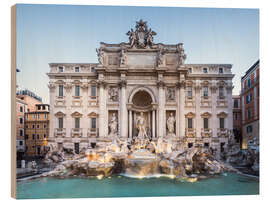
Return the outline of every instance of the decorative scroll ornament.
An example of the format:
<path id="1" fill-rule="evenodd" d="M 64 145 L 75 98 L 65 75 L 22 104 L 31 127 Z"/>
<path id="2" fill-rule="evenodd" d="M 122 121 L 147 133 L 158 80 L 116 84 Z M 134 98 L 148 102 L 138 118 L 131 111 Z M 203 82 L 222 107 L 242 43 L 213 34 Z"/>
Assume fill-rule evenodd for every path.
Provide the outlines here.
<path id="1" fill-rule="evenodd" d="M 148 29 L 147 22 L 141 19 L 140 21 L 136 22 L 136 28 L 135 33 L 133 29 L 132 29 L 126 33 L 129 37 L 129 43 L 131 47 L 134 47 L 134 45 L 138 48 L 143 48 L 148 47 L 146 46 L 152 47 L 154 38 L 152 37 L 157 34 L 156 33 L 150 29 Z"/>

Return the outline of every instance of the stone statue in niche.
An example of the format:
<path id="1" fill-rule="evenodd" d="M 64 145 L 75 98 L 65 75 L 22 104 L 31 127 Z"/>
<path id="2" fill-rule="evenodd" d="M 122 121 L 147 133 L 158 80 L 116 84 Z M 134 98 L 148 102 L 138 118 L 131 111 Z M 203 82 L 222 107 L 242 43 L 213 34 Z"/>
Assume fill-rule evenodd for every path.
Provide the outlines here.
<path id="1" fill-rule="evenodd" d="M 174 118 L 173 113 L 170 113 L 169 117 L 167 121 L 168 135 L 169 136 L 175 136 L 175 116 Z"/>
<path id="2" fill-rule="evenodd" d="M 117 120 L 116 113 L 113 113 L 111 119 L 109 123 L 110 133 L 109 135 L 112 136 L 116 136 L 117 134 L 117 128 L 118 124 Z"/>
<path id="3" fill-rule="evenodd" d="M 119 101 L 118 100 L 118 91 L 117 87 L 111 87 L 109 91 L 109 100 L 115 102 Z"/>
<path id="4" fill-rule="evenodd" d="M 137 116 L 136 122 L 136 126 L 139 132 L 138 134 L 138 138 L 139 138 L 143 139 L 147 137 L 146 126 L 146 122 L 142 111 L 138 117 Z"/>
<path id="5" fill-rule="evenodd" d="M 175 89 L 173 88 L 168 88 L 167 91 L 167 101 L 175 101 Z"/>
<path id="6" fill-rule="evenodd" d="M 97 54 L 99 63 L 102 65 L 104 65 L 105 60 L 104 51 L 100 49 L 96 49 Z"/>

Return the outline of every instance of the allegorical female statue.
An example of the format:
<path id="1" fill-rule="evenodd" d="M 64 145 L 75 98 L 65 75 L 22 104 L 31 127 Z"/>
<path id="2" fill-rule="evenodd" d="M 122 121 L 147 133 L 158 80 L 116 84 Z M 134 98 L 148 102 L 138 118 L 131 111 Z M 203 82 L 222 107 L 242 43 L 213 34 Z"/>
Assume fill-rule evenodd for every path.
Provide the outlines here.
<path id="1" fill-rule="evenodd" d="M 111 119 L 109 123 L 110 133 L 111 136 L 113 136 L 117 134 L 117 127 L 118 123 L 117 120 L 116 115 L 117 114 L 113 113 Z"/>
<path id="2" fill-rule="evenodd" d="M 175 135 L 174 132 L 175 128 L 174 130 L 175 126 L 174 128 L 175 121 L 175 117 L 174 119 L 173 113 L 170 113 L 170 115 L 167 121 L 167 126 L 169 134 L 170 135 Z"/>
<path id="3" fill-rule="evenodd" d="M 143 112 L 141 112 L 139 116 L 137 118 L 136 122 L 136 126 L 139 131 L 138 136 L 140 138 L 145 138 L 147 137 L 146 128 L 146 124 L 143 114 Z"/>

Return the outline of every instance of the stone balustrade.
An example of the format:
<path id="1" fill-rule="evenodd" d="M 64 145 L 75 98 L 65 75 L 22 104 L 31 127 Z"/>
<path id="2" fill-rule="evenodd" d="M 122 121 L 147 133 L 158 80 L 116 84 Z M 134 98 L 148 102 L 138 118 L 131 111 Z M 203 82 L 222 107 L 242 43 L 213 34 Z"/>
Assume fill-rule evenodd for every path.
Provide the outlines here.
<path id="1" fill-rule="evenodd" d="M 71 133 L 71 137 L 82 137 L 82 128 L 72 128 Z"/>
<path id="2" fill-rule="evenodd" d="M 206 138 L 212 137 L 213 131 L 212 133 L 212 129 L 208 128 L 201 128 L 201 137 Z"/>
<path id="3" fill-rule="evenodd" d="M 65 137 L 66 133 L 66 128 L 55 128 L 54 131 L 54 136 L 57 137 Z"/>
<path id="4" fill-rule="evenodd" d="M 195 138 L 196 136 L 196 129 L 192 128 L 187 128 L 186 127 L 185 132 L 186 137 L 191 138 Z"/>
<path id="5" fill-rule="evenodd" d="M 87 135 L 88 137 L 92 137 L 97 138 L 98 136 L 99 129 L 97 128 L 88 128 L 87 131 Z"/>
<path id="6" fill-rule="evenodd" d="M 228 137 L 229 131 L 227 128 L 218 128 L 217 131 L 217 136 L 220 137 Z"/>

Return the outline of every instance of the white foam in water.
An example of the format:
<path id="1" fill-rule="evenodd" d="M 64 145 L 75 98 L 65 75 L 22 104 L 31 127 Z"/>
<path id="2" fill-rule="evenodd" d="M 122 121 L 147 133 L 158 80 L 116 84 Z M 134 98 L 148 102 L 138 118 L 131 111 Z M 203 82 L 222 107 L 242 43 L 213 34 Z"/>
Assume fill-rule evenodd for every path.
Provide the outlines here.
<path id="1" fill-rule="evenodd" d="M 132 175 L 123 173 L 119 175 L 130 178 L 142 179 L 145 178 L 157 178 L 164 177 L 171 178 L 171 179 L 175 178 L 175 175 L 161 174 L 156 174 L 144 176 L 142 175 Z"/>

